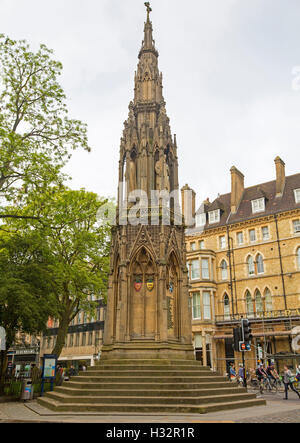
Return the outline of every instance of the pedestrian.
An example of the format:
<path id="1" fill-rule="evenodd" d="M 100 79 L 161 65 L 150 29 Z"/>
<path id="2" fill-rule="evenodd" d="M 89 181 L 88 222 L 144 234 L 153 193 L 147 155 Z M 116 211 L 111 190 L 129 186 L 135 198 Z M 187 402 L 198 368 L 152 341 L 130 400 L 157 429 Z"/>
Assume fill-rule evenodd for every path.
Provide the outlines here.
<path id="1" fill-rule="evenodd" d="M 71 365 L 69 372 L 70 377 L 71 377 L 75 375 L 75 369 L 73 365 Z"/>
<path id="2" fill-rule="evenodd" d="M 236 379 L 236 371 L 233 363 L 231 363 L 230 366 L 229 372 L 230 380 L 233 381 Z"/>
<path id="3" fill-rule="evenodd" d="M 300 364 L 299 364 L 296 370 L 296 378 L 299 383 L 300 381 Z"/>
<path id="4" fill-rule="evenodd" d="M 288 400 L 288 390 L 289 388 L 297 394 L 299 399 L 300 399 L 300 395 L 298 391 L 294 388 L 292 381 L 292 375 L 290 369 L 285 364 L 284 368 L 284 372 L 283 379 L 285 390 L 285 396 L 284 400 Z"/>

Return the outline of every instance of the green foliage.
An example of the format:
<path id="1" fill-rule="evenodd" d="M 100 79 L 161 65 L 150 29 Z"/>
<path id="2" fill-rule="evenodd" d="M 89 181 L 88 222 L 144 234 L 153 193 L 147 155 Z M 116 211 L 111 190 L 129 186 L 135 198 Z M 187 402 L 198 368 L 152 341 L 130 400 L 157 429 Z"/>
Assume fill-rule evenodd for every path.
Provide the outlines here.
<path id="1" fill-rule="evenodd" d="M 61 75 L 62 64 L 52 59 L 52 52 L 45 45 L 41 45 L 36 53 L 30 51 L 29 45 L 24 40 L 16 41 L 0 35 L 0 174 L 0 198 L 13 201 L 15 205 L 20 205 L 28 193 L 44 192 L 50 183 L 61 183 L 64 177 L 60 171 L 69 157 L 71 150 L 81 147 L 86 150 L 90 150 L 87 139 L 87 128 L 81 121 L 69 119 L 66 104 L 66 96 L 57 79 Z M 7 213 L 3 207 L 0 211 L 0 217 L 7 217 Z"/>
<path id="2" fill-rule="evenodd" d="M 7 335 L 7 347 L 11 346 L 15 340 L 17 332 L 32 334 L 36 334 L 44 330 L 48 318 L 51 313 L 56 316 L 56 308 L 51 279 L 51 275 L 48 269 L 51 257 L 41 238 L 36 232 L 32 231 L 25 234 L 12 235 L 1 233 L 0 238 L 0 325 L 6 329 Z"/>

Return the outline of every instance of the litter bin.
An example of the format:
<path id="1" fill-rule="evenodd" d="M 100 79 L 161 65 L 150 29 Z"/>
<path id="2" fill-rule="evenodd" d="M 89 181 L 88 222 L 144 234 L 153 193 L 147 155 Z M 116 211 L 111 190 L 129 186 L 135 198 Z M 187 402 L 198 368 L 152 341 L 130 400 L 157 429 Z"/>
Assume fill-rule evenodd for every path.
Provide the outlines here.
<path id="1" fill-rule="evenodd" d="M 28 378 L 24 378 L 22 381 L 22 387 L 21 396 L 21 400 L 25 400 L 24 401 L 33 399 L 33 395 L 34 387 L 32 383 L 32 379 Z"/>

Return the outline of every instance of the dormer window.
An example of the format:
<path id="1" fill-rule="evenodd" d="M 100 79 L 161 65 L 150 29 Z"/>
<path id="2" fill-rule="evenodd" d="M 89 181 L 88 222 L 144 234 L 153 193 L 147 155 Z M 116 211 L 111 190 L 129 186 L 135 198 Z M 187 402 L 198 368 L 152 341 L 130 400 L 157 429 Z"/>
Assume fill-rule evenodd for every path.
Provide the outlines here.
<path id="1" fill-rule="evenodd" d="M 300 203 L 300 189 L 296 189 L 295 191 L 294 189 L 295 200 L 296 204 Z"/>
<path id="2" fill-rule="evenodd" d="M 206 225 L 206 213 L 201 213 L 196 216 L 196 227 L 201 227 Z"/>
<path id="3" fill-rule="evenodd" d="M 219 223 L 220 221 L 220 209 L 217 210 L 213 211 L 210 211 L 209 214 L 209 224 Z"/>
<path id="4" fill-rule="evenodd" d="M 263 198 L 259 198 L 261 199 L 252 200 L 252 211 L 253 213 L 257 213 L 265 211 L 265 199 Z"/>

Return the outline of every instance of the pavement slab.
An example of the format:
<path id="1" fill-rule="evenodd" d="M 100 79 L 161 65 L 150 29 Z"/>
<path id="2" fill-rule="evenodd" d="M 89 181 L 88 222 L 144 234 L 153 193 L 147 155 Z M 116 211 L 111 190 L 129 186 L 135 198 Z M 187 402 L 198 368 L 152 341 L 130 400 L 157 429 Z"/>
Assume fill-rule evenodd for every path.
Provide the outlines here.
<path id="1" fill-rule="evenodd" d="M 243 408 L 239 410 L 220 411 L 203 415 L 193 414 L 174 414 L 134 414 L 118 413 L 114 414 L 84 413 L 70 414 L 53 412 L 38 404 L 36 400 L 28 402 L 13 402 L 0 404 L 0 422 L 24 422 L 45 423 L 49 422 L 62 423 L 191 423 L 287 423 L 300 423 L 300 402 L 298 398 L 290 396 L 288 401 L 283 400 L 282 393 L 275 396 L 263 396 L 267 401 L 267 405 L 248 408 Z"/>

